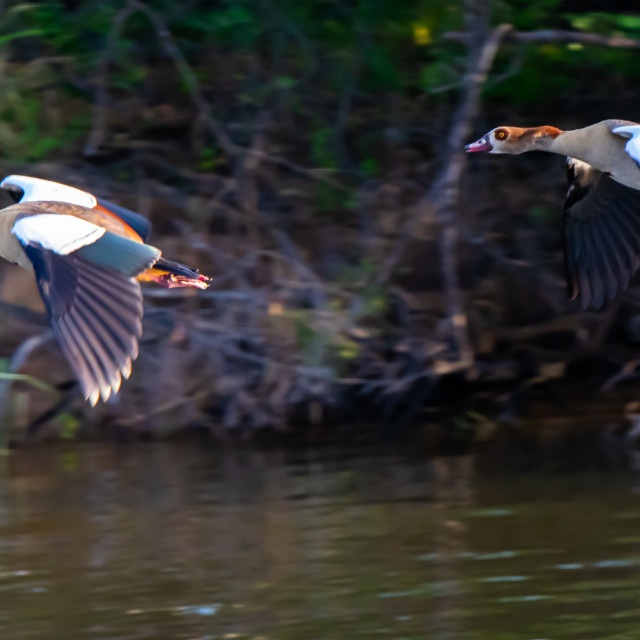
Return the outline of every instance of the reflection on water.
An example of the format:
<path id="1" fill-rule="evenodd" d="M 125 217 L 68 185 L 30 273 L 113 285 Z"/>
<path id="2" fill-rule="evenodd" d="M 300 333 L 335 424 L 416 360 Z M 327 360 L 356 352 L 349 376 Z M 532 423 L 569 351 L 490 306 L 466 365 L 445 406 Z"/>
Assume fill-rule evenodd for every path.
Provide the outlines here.
<path id="1" fill-rule="evenodd" d="M 471 457 L 418 462 L 391 456 L 344 459 L 325 452 L 309 454 L 218 453 L 155 445 L 124 449 L 98 448 L 18 452 L 6 461 L 0 480 L 0 628 L 2 638 L 183 639 L 328 640 L 348 638 L 464 640 L 637 639 L 640 613 L 640 499 L 631 477 L 602 474 L 554 475 L 537 473 L 478 477 Z"/>

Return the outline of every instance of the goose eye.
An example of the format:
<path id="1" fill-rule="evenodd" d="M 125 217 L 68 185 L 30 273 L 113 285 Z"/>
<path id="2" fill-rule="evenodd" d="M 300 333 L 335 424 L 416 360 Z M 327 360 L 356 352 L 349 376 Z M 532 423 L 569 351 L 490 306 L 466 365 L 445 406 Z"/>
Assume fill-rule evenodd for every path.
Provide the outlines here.
<path id="1" fill-rule="evenodd" d="M 504 140 L 506 139 L 508 134 L 507 133 L 505 130 L 497 130 L 495 134 L 496 139 L 500 140 Z"/>

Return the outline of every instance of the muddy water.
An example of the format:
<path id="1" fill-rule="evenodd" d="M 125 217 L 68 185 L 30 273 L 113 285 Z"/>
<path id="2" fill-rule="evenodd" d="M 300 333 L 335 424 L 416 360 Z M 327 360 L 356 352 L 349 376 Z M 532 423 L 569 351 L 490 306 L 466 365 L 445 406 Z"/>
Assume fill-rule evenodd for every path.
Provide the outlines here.
<path id="1" fill-rule="evenodd" d="M 18 452 L 6 460 L 0 474 L 0 637 L 4 639 L 189 639 L 322 640 L 351 638 L 468 640 L 635 639 L 640 638 L 640 498 L 634 477 L 626 474 L 481 474 L 473 457 L 413 462 L 398 456 L 340 457 L 327 452 L 299 455 L 203 452 L 181 447 L 150 445 L 123 449 L 86 447 Z"/>

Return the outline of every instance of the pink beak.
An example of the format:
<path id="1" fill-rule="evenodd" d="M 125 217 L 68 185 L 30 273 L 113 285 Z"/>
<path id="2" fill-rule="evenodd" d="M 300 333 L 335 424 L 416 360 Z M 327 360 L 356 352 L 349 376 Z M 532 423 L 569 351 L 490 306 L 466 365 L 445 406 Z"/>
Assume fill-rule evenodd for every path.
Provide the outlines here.
<path id="1" fill-rule="evenodd" d="M 491 151 L 493 147 L 489 141 L 488 134 L 482 138 L 464 147 L 466 152 L 472 152 Z"/>

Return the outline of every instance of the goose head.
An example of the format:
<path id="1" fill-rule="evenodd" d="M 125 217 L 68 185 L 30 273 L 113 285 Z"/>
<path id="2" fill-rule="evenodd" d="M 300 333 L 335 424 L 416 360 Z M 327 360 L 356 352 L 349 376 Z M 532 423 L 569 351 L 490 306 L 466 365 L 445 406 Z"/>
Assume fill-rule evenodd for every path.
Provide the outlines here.
<path id="1" fill-rule="evenodd" d="M 551 143 L 562 131 L 554 127 L 546 126 L 526 128 L 507 126 L 500 126 L 490 131 L 478 140 L 464 147 L 467 152 L 477 152 L 484 151 L 494 154 L 519 154 L 536 149 L 543 150 L 547 149 Z"/>

